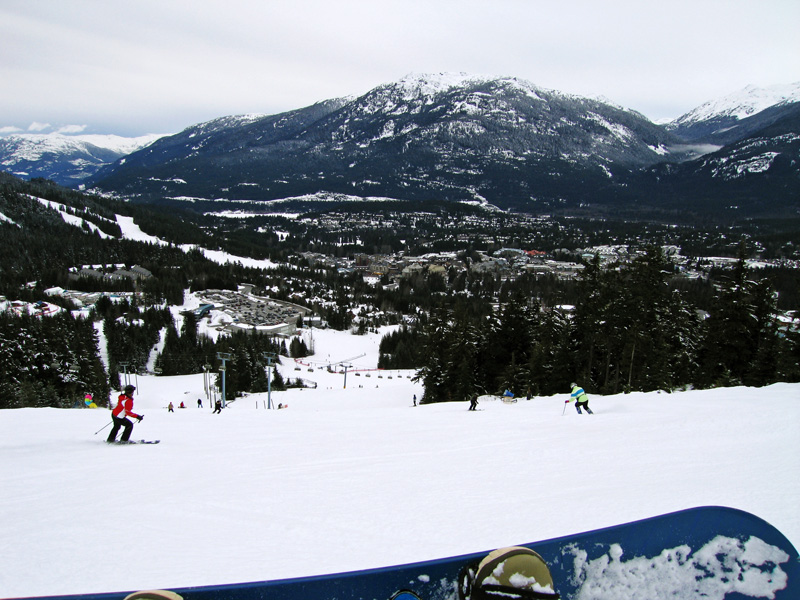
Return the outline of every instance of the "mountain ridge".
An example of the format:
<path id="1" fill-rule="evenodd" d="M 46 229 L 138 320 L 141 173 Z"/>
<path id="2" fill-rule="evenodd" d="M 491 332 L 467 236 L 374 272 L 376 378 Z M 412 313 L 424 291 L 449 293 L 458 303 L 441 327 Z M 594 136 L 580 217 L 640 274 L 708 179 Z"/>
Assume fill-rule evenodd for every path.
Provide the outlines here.
<path id="1" fill-rule="evenodd" d="M 564 195 L 585 197 L 590 188 L 603 188 L 615 168 L 637 168 L 666 160 L 683 141 L 637 113 L 595 100 L 548 90 L 515 78 L 486 78 L 466 75 L 434 77 L 414 75 L 375 88 L 360 97 L 326 101 L 301 109 L 254 120 L 216 135 L 216 121 L 191 127 L 103 169 L 90 181 L 101 190 L 144 199 L 186 197 L 268 200 L 326 192 L 418 200 L 434 195 L 455 201 L 485 201 L 506 208 L 551 202 Z"/>
<path id="2" fill-rule="evenodd" d="M 690 188 L 676 179 L 691 172 L 695 183 L 704 163 L 682 168 L 683 164 L 717 152 L 721 161 L 735 165 L 742 153 L 730 147 L 777 124 L 790 122 L 800 96 L 800 83 L 763 89 L 752 87 L 700 106 L 665 126 L 656 124 L 637 112 L 599 98 L 589 98 L 547 89 L 516 77 L 493 77 L 463 73 L 410 74 L 360 95 L 333 99 L 275 115 L 252 114 L 221 117 L 189 127 L 103 165 L 108 155 L 93 158 L 94 175 L 76 169 L 88 161 L 72 158 L 69 185 L 93 185 L 97 191 L 145 202 L 168 202 L 195 199 L 218 202 L 242 200 L 260 202 L 319 196 L 380 197 L 423 203 L 431 199 L 477 203 L 520 211 L 549 212 L 587 207 L 620 210 L 632 203 L 658 211 L 661 207 L 649 197 L 660 188 L 683 190 L 680 197 L 668 204 L 698 209 Z M 753 156 L 726 172 L 739 186 L 739 169 L 775 179 L 777 172 L 767 173 L 771 165 L 788 162 L 767 160 L 764 170 Z M 701 186 L 713 195 L 724 193 L 718 184 L 725 169 L 707 172 Z M 793 146 L 775 142 L 778 154 L 788 152 L 790 168 L 780 173 L 792 185 Z M 757 202 L 758 182 L 750 181 L 746 206 Z M 771 135 L 785 142 L 792 131 L 775 131 Z M 793 204 L 780 195 L 777 204 Z"/>
<path id="3" fill-rule="evenodd" d="M 124 136 L 96 134 L 67 135 L 59 133 L 17 133 L 0 138 L 0 165 L 4 171 L 27 178 L 42 177 L 70 187 L 75 187 L 94 174 L 98 169 L 146 146 L 163 136 L 163 134 L 151 134 L 130 138 Z"/>

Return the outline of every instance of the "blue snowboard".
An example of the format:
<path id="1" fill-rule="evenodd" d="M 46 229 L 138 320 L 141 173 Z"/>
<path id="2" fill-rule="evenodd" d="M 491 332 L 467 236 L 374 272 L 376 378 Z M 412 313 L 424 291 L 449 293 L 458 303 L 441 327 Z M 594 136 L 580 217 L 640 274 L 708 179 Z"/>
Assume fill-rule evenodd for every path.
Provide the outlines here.
<path id="1" fill-rule="evenodd" d="M 700 507 L 589 532 L 525 545 L 540 555 L 549 568 L 555 590 L 562 600 L 741 600 L 749 598 L 767 598 L 775 600 L 797 600 L 800 596 L 800 564 L 797 551 L 782 533 L 761 519 L 743 511 L 721 507 Z M 459 580 L 468 566 L 477 564 L 487 553 L 482 553 L 398 566 L 306 578 L 214 586 L 173 589 L 184 600 L 392 600 L 412 600 L 415 595 L 422 600 L 460 600 Z M 122 600 L 129 592 L 53 597 L 48 600 Z"/>

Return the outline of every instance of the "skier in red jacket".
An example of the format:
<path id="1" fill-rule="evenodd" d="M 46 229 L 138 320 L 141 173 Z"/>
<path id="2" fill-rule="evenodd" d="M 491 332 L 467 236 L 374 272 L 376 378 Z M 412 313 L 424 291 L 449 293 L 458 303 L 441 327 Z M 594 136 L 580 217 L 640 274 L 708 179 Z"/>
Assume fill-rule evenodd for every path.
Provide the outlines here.
<path id="1" fill-rule="evenodd" d="M 128 385 L 124 388 L 124 392 L 119 397 L 116 405 L 112 412 L 113 427 L 107 439 L 107 443 L 115 443 L 117 434 L 120 428 L 124 428 L 120 441 L 123 443 L 128 442 L 133 428 L 133 422 L 127 417 L 133 417 L 139 422 L 143 419 L 143 415 L 140 415 L 133 412 L 133 393 L 136 388 L 132 385 Z"/>

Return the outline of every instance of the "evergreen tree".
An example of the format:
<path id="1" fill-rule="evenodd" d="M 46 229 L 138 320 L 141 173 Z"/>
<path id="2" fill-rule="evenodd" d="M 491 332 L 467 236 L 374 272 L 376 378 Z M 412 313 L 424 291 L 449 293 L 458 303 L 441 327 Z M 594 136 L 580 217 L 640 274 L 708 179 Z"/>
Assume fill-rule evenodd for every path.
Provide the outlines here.
<path id="1" fill-rule="evenodd" d="M 421 345 L 422 366 L 414 377 L 414 381 L 422 381 L 424 392 L 420 402 L 423 404 L 443 401 L 448 399 L 448 393 L 445 375 L 445 365 L 448 360 L 446 339 L 450 333 L 449 314 L 445 311 L 440 310 L 431 316 L 424 328 L 423 341 Z"/>
<path id="2" fill-rule="evenodd" d="M 524 392 L 534 395 L 549 395 L 559 393 L 566 390 L 576 370 L 573 348 L 571 341 L 573 328 L 569 317 L 562 309 L 551 309 L 542 314 L 536 328 L 530 357 L 527 366 L 527 380 Z"/>
<path id="3" fill-rule="evenodd" d="M 290 343 L 289 348 L 289 356 L 293 358 L 302 358 L 308 356 L 309 352 L 306 344 L 301 338 L 297 337 L 293 337 Z"/>
<path id="4" fill-rule="evenodd" d="M 582 385 L 607 393 L 635 389 L 646 390 L 663 389 L 670 390 L 688 381 L 695 361 L 696 329 L 692 311 L 680 295 L 668 286 L 673 269 L 659 248 L 652 246 L 628 266 L 601 270 L 597 258 L 588 265 L 582 280 L 582 297 L 575 311 L 575 345 L 579 354 L 577 374 L 585 379 Z"/>
<path id="5" fill-rule="evenodd" d="M 768 283 L 759 283 L 750 279 L 744 256 L 742 253 L 728 280 L 722 282 L 705 325 L 701 351 L 698 384 L 702 386 L 743 385 L 764 385 L 774 379 L 779 361 L 776 356 L 781 344 L 775 319 L 775 300 Z"/>
<path id="6" fill-rule="evenodd" d="M 109 389 L 106 373 L 100 360 L 96 335 L 91 320 L 75 319 L 67 310 L 57 315 L 46 317 L 24 315 L 18 316 L 7 313 L 0 314 L 0 407 L 47 407 L 70 408 L 80 404 L 85 393 L 92 393 L 101 404 L 108 397 Z"/>

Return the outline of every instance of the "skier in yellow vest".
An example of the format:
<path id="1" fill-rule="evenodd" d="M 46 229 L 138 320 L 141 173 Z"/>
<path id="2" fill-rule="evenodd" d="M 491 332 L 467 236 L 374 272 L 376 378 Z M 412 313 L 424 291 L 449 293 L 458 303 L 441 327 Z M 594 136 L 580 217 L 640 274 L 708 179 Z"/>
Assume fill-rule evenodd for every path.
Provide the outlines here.
<path id="1" fill-rule="evenodd" d="M 584 390 L 575 383 L 571 383 L 571 398 L 565 402 L 569 403 L 574 398 L 576 402 L 576 409 L 579 414 L 583 414 L 580 408 L 584 408 L 588 414 L 594 414 L 588 405 L 588 397 Z"/>

